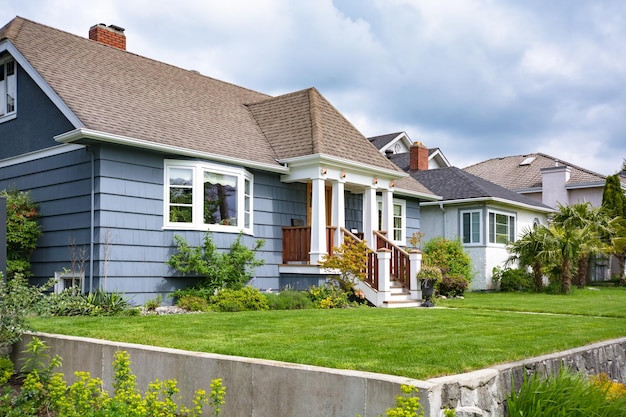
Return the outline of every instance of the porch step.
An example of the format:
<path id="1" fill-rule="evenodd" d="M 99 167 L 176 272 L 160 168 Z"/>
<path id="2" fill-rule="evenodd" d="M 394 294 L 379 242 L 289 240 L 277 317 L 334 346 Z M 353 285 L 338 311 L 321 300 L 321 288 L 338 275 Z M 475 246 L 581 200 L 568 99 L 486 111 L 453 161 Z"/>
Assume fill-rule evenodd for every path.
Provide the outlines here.
<path id="1" fill-rule="evenodd" d="M 420 307 L 424 300 L 399 300 L 392 299 L 392 300 L 386 301 L 380 306 L 383 308 L 415 308 Z"/>

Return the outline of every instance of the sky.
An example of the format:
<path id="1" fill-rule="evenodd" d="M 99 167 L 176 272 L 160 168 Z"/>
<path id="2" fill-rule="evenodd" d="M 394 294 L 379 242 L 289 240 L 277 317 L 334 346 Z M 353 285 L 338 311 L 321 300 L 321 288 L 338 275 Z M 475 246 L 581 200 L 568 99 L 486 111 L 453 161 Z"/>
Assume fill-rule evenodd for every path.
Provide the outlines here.
<path id="1" fill-rule="evenodd" d="M 274 96 L 315 86 L 367 138 L 404 130 L 413 141 L 420 141 L 430 148 L 440 148 L 451 164 L 460 168 L 492 158 L 541 152 L 570 163 L 608 176 L 619 171 L 626 158 L 626 2 L 621 0 L 255 0 L 0 0 L 0 26 L 19 16 L 87 38 L 90 26 L 100 23 L 125 27 L 128 51 Z"/>

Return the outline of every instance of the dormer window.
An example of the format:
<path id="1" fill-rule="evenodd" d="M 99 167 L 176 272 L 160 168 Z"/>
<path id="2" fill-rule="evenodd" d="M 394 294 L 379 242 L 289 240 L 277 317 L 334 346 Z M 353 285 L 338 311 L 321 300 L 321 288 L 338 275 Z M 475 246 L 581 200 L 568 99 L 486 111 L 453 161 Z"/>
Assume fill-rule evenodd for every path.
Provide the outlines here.
<path id="1" fill-rule="evenodd" d="M 5 60 L 0 59 L 0 122 L 14 118 L 16 113 L 16 97 L 17 91 L 16 68 L 15 61 L 11 58 Z"/>

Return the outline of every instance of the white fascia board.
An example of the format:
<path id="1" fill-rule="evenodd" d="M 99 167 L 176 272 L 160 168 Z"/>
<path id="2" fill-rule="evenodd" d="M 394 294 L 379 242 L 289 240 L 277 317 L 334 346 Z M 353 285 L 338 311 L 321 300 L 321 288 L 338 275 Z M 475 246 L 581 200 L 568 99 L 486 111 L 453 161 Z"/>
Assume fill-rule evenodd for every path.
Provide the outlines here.
<path id="1" fill-rule="evenodd" d="M 70 143 L 82 139 L 89 139 L 101 142 L 122 145 L 159 152 L 204 159 L 256 169 L 278 173 L 285 173 L 290 171 L 287 167 L 264 164 L 242 159 L 228 157 L 211 153 L 200 152 L 186 148 L 172 146 L 134 138 L 82 128 L 80 128 L 53 137 L 57 142 L 64 143 Z"/>
<path id="2" fill-rule="evenodd" d="M 391 140 L 383 147 L 378 151 L 384 154 L 386 150 L 390 148 L 394 145 L 396 144 L 396 142 L 400 141 L 404 142 L 405 145 L 407 149 L 410 149 L 411 145 L 413 144 L 411 140 L 406 132 L 400 132 L 398 135 Z"/>
<path id="3" fill-rule="evenodd" d="M 4 168 L 10 166 L 28 162 L 61 154 L 85 148 L 85 145 L 69 144 L 62 144 L 49 148 L 31 152 L 0 160 L 0 168 Z"/>
<path id="4" fill-rule="evenodd" d="M 297 172 L 299 168 L 306 168 L 311 166 L 333 168 L 343 171 L 363 175 L 369 178 L 375 177 L 390 180 L 396 180 L 400 178 L 408 176 L 408 174 L 402 171 L 376 167 L 371 165 L 366 165 L 354 161 L 323 154 L 316 154 L 278 160 L 278 162 L 289 167 L 290 174 L 286 176 L 285 181 L 295 181 L 299 180 L 298 174 L 292 175 L 292 173 Z"/>
<path id="5" fill-rule="evenodd" d="M 466 204 L 484 202 L 493 202 L 503 204 L 510 206 L 523 208 L 528 210 L 546 213 L 552 213 L 557 210 L 547 207 L 541 207 L 523 203 L 513 201 L 500 198 L 488 197 L 477 197 L 479 198 L 458 199 L 454 200 L 450 200 L 435 202 L 430 202 L 420 203 L 421 205 L 428 206 L 433 206 L 462 204 Z"/>
<path id="6" fill-rule="evenodd" d="M 595 188 L 599 188 L 604 187 L 606 182 L 604 181 L 597 181 L 595 182 L 581 183 L 568 185 L 567 184 L 565 188 L 569 190 L 576 189 Z"/>
<path id="7" fill-rule="evenodd" d="M 70 122 L 76 129 L 84 127 L 84 125 L 74 113 L 69 108 L 65 103 L 38 72 L 34 68 L 30 63 L 9 40 L 0 41 L 0 53 L 7 51 L 32 79 L 59 110 Z"/>
<path id="8" fill-rule="evenodd" d="M 433 202 L 442 200 L 444 197 L 437 195 L 418 192 L 410 190 L 395 188 L 393 191 L 395 195 L 400 195 L 419 198 L 420 199 L 429 201 Z"/>
<path id="9" fill-rule="evenodd" d="M 440 149 L 436 149 L 429 157 L 429 160 L 433 159 L 438 158 L 442 161 L 446 167 L 450 167 L 451 165 L 445 156 L 441 151 Z"/>

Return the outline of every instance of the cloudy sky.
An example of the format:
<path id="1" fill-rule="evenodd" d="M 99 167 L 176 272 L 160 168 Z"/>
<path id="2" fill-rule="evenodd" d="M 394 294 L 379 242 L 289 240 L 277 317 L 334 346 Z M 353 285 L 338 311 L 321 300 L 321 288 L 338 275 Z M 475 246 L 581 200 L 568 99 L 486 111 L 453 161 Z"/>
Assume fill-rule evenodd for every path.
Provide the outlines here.
<path id="1" fill-rule="evenodd" d="M 85 37 L 93 24 L 102 23 L 125 27 L 129 51 L 275 96 L 314 86 L 366 136 L 372 136 L 405 130 L 410 138 L 441 149 L 453 165 L 462 167 L 494 157 L 541 152 L 606 175 L 617 172 L 626 158 L 626 2 L 621 0 L 332 0 L 99 0 L 2 0 L 0 26 L 17 15 Z"/>

